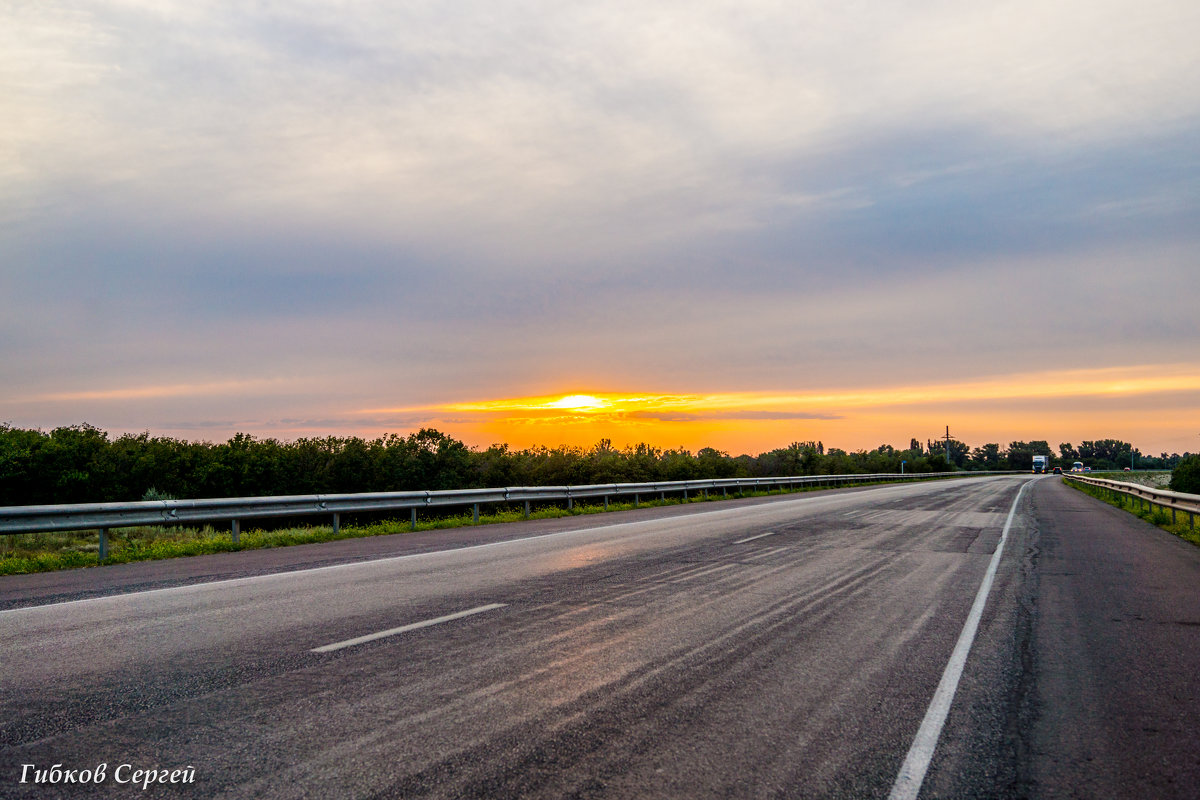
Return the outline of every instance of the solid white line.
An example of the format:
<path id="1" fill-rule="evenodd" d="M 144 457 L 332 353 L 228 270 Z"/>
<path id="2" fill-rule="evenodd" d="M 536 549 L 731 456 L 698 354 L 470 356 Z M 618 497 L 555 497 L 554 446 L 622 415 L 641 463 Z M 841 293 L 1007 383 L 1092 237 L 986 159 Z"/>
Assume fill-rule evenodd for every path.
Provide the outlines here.
<path id="1" fill-rule="evenodd" d="M 315 648 L 310 652 L 321 653 L 330 652 L 402 633 L 431 626 L 500 608 L 505 607 L 504 603 L 495 603 L 395 628 L 386 630 Z"/>
<path id="2" fill-rule="evenodd" d="M 767 532 L 762 534 L 757 535 L 746 538 L 733 542 L 733 544 L 740 544 L 744 543 L 776 534 L 776 532 Z"/>
<path id="3" fill-rule="evenodd" d="M 1000 538 L 966 621 L 925 716 L 889 795 L 889 800 L 916 800 L 939 739 L 980 621 L 1018 504 L 1029 482 L 1025 482 L 1021 487 L 1011 507 Z"/>

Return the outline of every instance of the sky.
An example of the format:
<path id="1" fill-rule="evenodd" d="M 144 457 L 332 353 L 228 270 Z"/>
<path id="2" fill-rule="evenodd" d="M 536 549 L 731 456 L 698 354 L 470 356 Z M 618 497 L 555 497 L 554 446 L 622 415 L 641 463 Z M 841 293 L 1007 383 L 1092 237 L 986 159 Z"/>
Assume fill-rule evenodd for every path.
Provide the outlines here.
<path id="1" fill-rule="evenodd" d="M 376 436 L 433 427 L 475 446 L 637 443 L 752 454 L 808 439 L 852 451 L 952 435 L 970 444 L 1122 438 L 1147 453 L 1200 451 L 1200 3 L 1189 0 L 840 3 L 789 0 L 552 3 L 528 0 L 255 2 L 0 0 L 0 400 L 0 423 L 45 430 L 85 422 L 103 429 L 219 442 L 240 431 L 261 437 Z"/>

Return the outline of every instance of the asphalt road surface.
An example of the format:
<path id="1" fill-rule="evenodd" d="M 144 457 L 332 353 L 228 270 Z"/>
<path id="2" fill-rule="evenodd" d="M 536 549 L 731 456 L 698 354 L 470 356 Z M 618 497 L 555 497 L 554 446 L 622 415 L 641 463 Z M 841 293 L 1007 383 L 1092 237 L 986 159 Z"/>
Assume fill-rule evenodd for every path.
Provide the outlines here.
<path id="1" fill-rule="evenodd" d="M 1046 477 L 1019 476 L 875 487 L 355 541 L 0 580 L 0 728 L 0 797 L 590 797 L 623 798 L 888 797 L 922 725 L 983 584 L 986 602 L 920 788 L 920 797 L 1197 797 L 1200 784 L 1200 550 Z M 92 771 L 106 763 L 103 784 L 36 783 L 53 769 Z M 188 781 L 141 788 L 138 770 Z M 1009 520 L 991 584 L 984 583 Z"/>

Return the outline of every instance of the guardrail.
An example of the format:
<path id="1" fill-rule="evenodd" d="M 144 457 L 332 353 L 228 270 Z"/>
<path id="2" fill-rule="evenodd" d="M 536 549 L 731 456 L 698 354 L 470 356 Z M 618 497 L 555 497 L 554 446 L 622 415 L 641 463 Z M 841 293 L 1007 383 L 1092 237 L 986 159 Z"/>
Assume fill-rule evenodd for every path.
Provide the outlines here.
<path id="1" fill-rule="evenodd" d="M 566 502 L 571 509 L 577 499 L 602 497 L 607 510 L 610 497 L 633 497 L 636 507 L 644 496 L 680 494 L 685 501 L 692 492 L 708 496 L 708 492 L 719 490 L 725 495 L 810 485 L 838 486 L 859 483 L 975 476 L 998 473 L 933 473 L 833 475 L 698 480 L 688 481 L 399 492 L 180 500 L 0 507 L 0 534 L 97 530 L 100 537 L 100 561 L 107 557 L 107 530 L 122 527 L 230 522 L 233 542 L 237 543 L 243 519 L 330 516 L 336 533 L 343 513 L 409 511 L 412 529 L 416 527 L 418 509 L 445 507 L 473 507 L 473 521 L 478 522 L 480 505 L 523 502 L 526 519 L 532 502 Z"/>
<path id="2" fill-rule="evenodd" d="M 1187 513 L 1189 518 L 1189 526 L 1195 529 L 1195 516 L 1200 513 L 1200 495 L 1188 494 L 1153 488 L 1137 484 L 1100 478 L 1087 477 L 1077 474 L 1065 474 L 1064 478 L 1104 489 L 1114 500 L 1117 495 L 1130 496 L 1145 504 L 1148 509 L 1155 506 L 1170 510 L 1172 525 L 1177 523 L 1177 512 Z"/>

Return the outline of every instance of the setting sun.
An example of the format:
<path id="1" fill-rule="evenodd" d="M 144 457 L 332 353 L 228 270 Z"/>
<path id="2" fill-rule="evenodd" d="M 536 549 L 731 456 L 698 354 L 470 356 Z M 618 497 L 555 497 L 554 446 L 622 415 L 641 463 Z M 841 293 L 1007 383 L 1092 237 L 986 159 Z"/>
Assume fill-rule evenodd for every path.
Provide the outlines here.
<path id="1" fill-rule="evenodd" d="M 570 410 L 596 410 L 609 407 L 611 403 L 591 395 L 579 394 L 565 396 L 555 401 L 545 404 L 546 408 Z"/>

